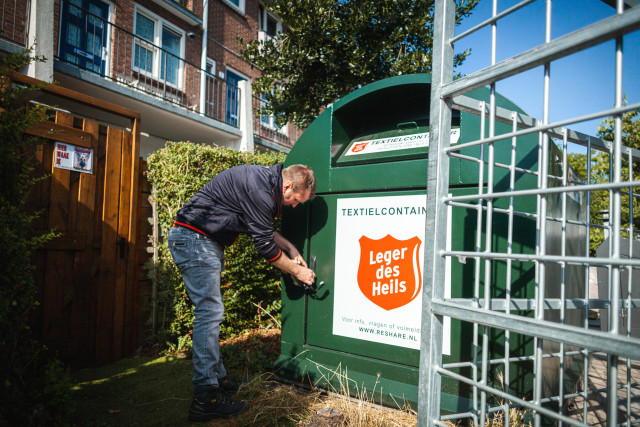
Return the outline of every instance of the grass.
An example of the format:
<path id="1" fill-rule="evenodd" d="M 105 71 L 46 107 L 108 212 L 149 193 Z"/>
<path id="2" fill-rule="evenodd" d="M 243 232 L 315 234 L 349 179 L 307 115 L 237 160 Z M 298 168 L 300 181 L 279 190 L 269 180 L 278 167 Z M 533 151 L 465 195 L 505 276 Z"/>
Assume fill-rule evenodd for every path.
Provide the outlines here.
<path id="1" fill-rule="evenodd" d="M 222 343 L 222 351 L 226 367 L 232 375 L 245 381 L 238 394 L 238 398 L 248 400 L 252 404 L 248 412 L 230 420 L 216 420 L 202 425 L 213 427 L 220 426 L 305 426 L 319 409 L 331 408 L 340 410 L 345 418 L 344 427 L 392 427 L 415 426 L 417 422 L 416 414 L 408 408 L 404 410 L 391 410 L 368 404 L 364 391 L 358 391 L 362 400 L 346 399 L 349 394 L 347 379 L 342 387 L 329 395 L 316 390 L 311 391 L 276 381 L 270 369 L 279 354 L 280 346 L 279 330 L 261 330 L 248 332 L 244 335 Z M 179 355 L 174 357 L 142 356 L 123 360 L 107 366 L 74 372 L 72 393 L 75 409 L 71 422 L 75 426 L 181 426 L 196 425 L 187 421 L 187 414 L 192 394 L 192 361 Z M 531 425 L 525 421 L 527 411 L 512 409 L 509 414 L 511 426 Z M 504 425 L 504 415 L 498 415 L 486 421 L 485 427 L 500 427 Z M 329 374 L 342 378 L 344 372 L 334 372 Z M 456 427 L 451 422 L 445 422 L 448 426 Z"/>
<path id="2" fill-rule="evenodd" d="M 191 383 L 192 369 L 190 360 L 171 357 L 137 357 L 123 360 L 107 366 L 79 371 L 74 374 L 74 385 L 72 389 L 72 396 L 74 405 L 73 424 L 91 426 L 116 426 L 187 425 L 186 412 L 191 400 Z"/>
<path id="3" fill-rule="evenodd" d="M 123 360 L 107 366 L 74 372 L 72 393 L 75 409 L 71 423 L 80 426 L 178 426 L 195 425 L 187 421 L 187 411 L 191 401 L 192 391 L 191 379 L 192 373 L 192 360 L 180 357 L 145 357 L 141 356 Z M 332 395 L 328 396 L 318 391 L 310 391 L 275 381 L 272 373 L 268 371 L 279 354 L 279 331 L 255 331 L 223 343 L 222 348 L 225 364 L 233 376 L 246 379 L 237 397 L 248 400 L 252 403 L 249 411 L 232 420 L 217 420 L 203 425 L 212 426 L 301 426 L 306 424 L 319 409 L 330 407 L 341 410 L 345 417 L 345 426 L 375 427 L 380 426 L 412 426 L 416 424 L 415 414 L 410 411 L 394 411 L 370 406 L 361 401 L 355 402 Z"/>

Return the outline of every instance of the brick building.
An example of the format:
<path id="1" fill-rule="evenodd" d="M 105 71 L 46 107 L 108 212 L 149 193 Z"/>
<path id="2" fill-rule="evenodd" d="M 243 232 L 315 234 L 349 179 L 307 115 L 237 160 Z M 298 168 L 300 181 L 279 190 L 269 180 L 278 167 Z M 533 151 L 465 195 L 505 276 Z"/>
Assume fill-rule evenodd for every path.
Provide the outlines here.
<path id="1" fill-rule="evenodd" d="M 127 110 L 139 113 L 139 128 L 132 132 L 139 135 L 140 171 L 144 171 L 144 160 L 168 141 L 189 141 L 227 147 L 242 151 L 289 151 L 301 132 L 291 124 L 278 130 L 272 117 L 260 115 L 258 111 L 264 101 L 251 93 L 251 82 L 261 71 L 242 59 L 237 39 L 264 40 L 282 30 L 280 20 L 268 12 L 260 0 L 0 0 L 0 55 L 20 52 L 26 48 L 33 48 L 33 54 L 47 59 L 30 63 L 22 73 Z M 149 200 L 150 186 L 141 172 L 138 181 L 140 190 L 129 188 L 123 190 L 139 191 L 139 213 L 131 209 L 132 221 L 138 221 L 137 236 L 130 235 L 126 243 L 139 254 L 134 293 L 122 297 L 135 306 L 131 320 L 136 326 L 132 347 L 147 335 L 152 311 L 153 284 L 147 277 L 143 265 L 152 255 L 158 231 L 154 226 L 154 213 Z M 52 96 L 45 91 L 32 100 L 74 117 L 73 127 L 80 128 L 84 119 L 100 123 L 101 141 L 109 127 L 131 132 L 131 120 L 85 104 L 80 106 L 72 101 Z M 72 200 L 78 192 L 79 172 L 73 172 L 66 180 Z M 69 230 L 75 230 L 73 215 L 66 215 L 69 206 L 61 207 L 61 216 Z M 72 293 L 52 311 L 63 313 L 68 312 Z M 96 200 L 96 206 L 107 206 L 107 200 Z M 64 343 L 51 346 L 63 352 Z"/>
<path id="2" fill-rule="evenodd" d="M 231 147 L 242 151 L 265 150 L 288 151 L 299 135 L 299 130 L 292 126 L 277 129 L 272 118 L 255 114 L 264 101 L 251 94 L 251 81 L 260 74 L 260 70 L 243 60 L 237 40 L 262 40 L 283 30 L 277 17 L 269 13 L 259 0 L 1 0 L 3 12 L 0 28 L 0 52 L 15 52 L 26 47 L 34 47 L 34 54 L 46 57 L 46 62 L 31 65 L 24 73 L 45 81 L 55 81 L 63 86 L 141 112 L 142 129 L 141 154 L 144 158 L 168 141 L 186 140 Z M 109 118 L 86 111 L 87 116 L 115 125 Z"/>

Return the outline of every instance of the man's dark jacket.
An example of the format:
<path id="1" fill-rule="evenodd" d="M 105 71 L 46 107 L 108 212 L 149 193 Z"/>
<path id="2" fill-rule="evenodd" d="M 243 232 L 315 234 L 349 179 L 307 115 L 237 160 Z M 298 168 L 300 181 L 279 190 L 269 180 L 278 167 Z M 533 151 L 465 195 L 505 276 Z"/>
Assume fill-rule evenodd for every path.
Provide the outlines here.
<path id="1" fill-rule="evenodd" d="M 221 172 L 212 179 L 200 190 L 177 212 L 175 224 L 192 229 L 208 236 L 223 247 L 233 244 L 240 233 L 246 233 L 251 236 L 257 251 L 270 262 L 280 258 L 281 252 L 274 240 L 274 232 L 272 220 L 278 216 L 282 202 L 282 163 L 272 166 L 244 165 L 234 167 Z"/>

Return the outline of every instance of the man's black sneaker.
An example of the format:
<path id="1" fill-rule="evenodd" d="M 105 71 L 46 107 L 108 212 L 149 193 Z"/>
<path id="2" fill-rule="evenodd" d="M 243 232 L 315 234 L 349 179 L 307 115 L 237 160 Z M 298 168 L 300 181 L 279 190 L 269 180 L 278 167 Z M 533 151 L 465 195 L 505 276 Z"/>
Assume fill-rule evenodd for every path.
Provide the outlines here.
<path id="1" fill-rule="evenodd" d="M 233 400 L 224 392 L 220 388 L 216 388 L 204 394 L 193 399 L 189 412 L 189 421 L 206 421 L 217 418 L 229 418 L 244 412 L 250 407 L 249 402 L 245 400 Z"/>
<path id="2" fill-rule="evenodd" d="M 218 382 L 219 386 L 228 396 L 233 397 L 238 391 L 240 387 L 240 383 L 231 378 L 227 375 L 222 378 L 218 378 Z"/>

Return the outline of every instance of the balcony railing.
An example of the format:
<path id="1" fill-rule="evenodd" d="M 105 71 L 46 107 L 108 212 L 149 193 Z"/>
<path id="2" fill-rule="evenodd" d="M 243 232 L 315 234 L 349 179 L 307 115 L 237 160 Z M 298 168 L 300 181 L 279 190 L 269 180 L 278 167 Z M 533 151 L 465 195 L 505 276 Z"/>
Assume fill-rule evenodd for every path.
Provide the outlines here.
<path id="1" fill-rule="evenodd" d="M 285 147 L 291 148 L 295 143 L 302 132 L 299 128 L 289 123 L 285 126 L 281 128 L 276 127 L 275 117 L 263 112 L 269 102 L 257 96 L 253 96 L 254 126 L 254 135 L 265 141 L 273 142 Z"/>
<path id="2" fill-rule="evenodd" d="M 61 35 L 58 44 L 58 59 L 134 89 L 233 126 L 238 127 L 239 95 L 238 87 L 211 74 L 162 47 L 123 28 L 110 23 L 104 17 L 62 0 L 61 5 Z M 200 112 L 200 93 L 201 77 L 204 73 L 206 86 L 204 91 L 205 95 L 204 110 Z"/>
<path id="3" fill-rule="evenodd" d="M 0 28 L 0 38 L 19 45 L 23 47 L 27 47 L 27 30 L 29 19 L 29 13 L 30 1 L 24 0 L 0 0 L 1 13 Z"/>

